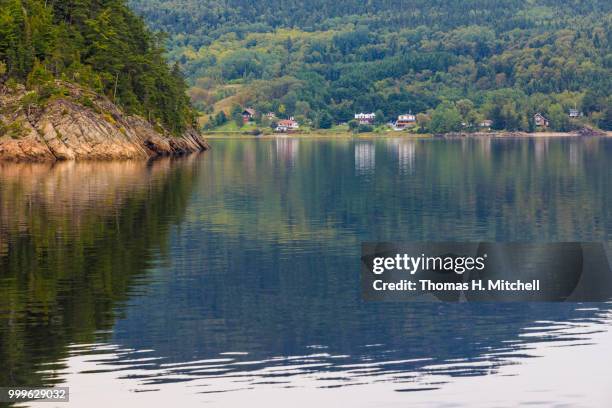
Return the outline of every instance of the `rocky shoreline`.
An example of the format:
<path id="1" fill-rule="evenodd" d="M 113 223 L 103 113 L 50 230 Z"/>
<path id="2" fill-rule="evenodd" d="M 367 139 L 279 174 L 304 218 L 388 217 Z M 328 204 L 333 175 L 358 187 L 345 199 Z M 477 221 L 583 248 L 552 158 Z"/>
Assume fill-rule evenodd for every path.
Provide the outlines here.
<path id="1" fill-rule="evenodd" d="M 578 136 L 585 137 L 603 137 L 610 136 L 610 132 L 603 131 L 589 127 L 584 127 L 575 131 L 569 132 L 536 132 L 532 133 L 517 131 L 478 132 L 471 133 L 461 132 L 454 132 L 443 134 L 434 134 L 433 137 L 448 138 L 477 137 L 504 137 L 513 138 L 524 137 L 528 138 L 537 137 L 574 137 Z"/>
<path id="2" fill-rule="evenodd" d="M 96 160 L 146 159 L 159 156 L 183 155 L 206 150 L 210 147 L 195 128 L 188 129 L 180 136 L 174 136 L 160 126 L 155 126 L 139 116 L 127 115 L 107 98 L 68 83 L 58 82 L 64 93 L 60 96 L 53 96 L 41 103 L 31 103 L 32 94 L 21 85 L 12 86 L 0 85 L 0 160 L 17 161 Z"/>

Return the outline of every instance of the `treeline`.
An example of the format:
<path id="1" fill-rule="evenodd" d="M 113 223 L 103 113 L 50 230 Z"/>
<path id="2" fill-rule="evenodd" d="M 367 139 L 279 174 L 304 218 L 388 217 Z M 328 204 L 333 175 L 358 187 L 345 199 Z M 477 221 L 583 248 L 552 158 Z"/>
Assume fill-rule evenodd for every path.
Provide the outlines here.
<path id="1" fill-rule="evenodd" d="M 610 4 L 605 0 L 570 0 L 560 4 L 555 0 L 540 0 L 536 6 L 522 0 L 388 0 L 364 2 L 359 0 L 312 0 L 307 2 L 295 0 L 129 0 L 130 4 L 154 26 L 171 34 L 181 34 L 176 40 L 196 47 L 208 43 L 228 33 L 235 33 L 240 37 L 255 32 L 268 32 L 278 28 L 298 28 L 308 31 L 327 31 L 344 22 L 353 23 L 362 23 L 375 30 L 385 29 L 389 31 L 426 25 L 440 31 L 470 25 L 492 26 L 501 31 L 530 28 L 544 25 L 553 28 L 562 28 L 562 22 L 551 18 L 541 19 L 542 15 L 547 13 L 562 17 L 610 12 Z"/>
<path id="2" fill-rule="evenodd" d="M 557 2 L 546 0 L 536 2 L 475 0 L 462 1 L 430 0 L 364 2 L 355 0 L 315 0 L 311 2 L 268 0 L 254 2 L 245 0 L 131 0 L 132 4 L 154 28 L 169 32 L 170 58 L 181 64 L 190 82 L 192 99 L 205 114 L 213 116 L 235 103 L 284 116 L 292 115 L 316 127 L 330 115 L 335 123 L 349 121 L 355 112 L 382 112 L 387 120 L 406 112 L 425 113 L 435 122 L 435 110 L 452 114 L 465 112 L 466 100 L 473 106 L 458 123 L 491 119 L 496 127 L 511 130 L 532 130 L 534 111 L 550 117 L 552 129 L 563 130 L 588 122 L 606 129 L 612 128 L 612 2 L 599 0 Z M 567 116 L 569 108 L 581 110 L 586 115 L 579 121 L 568 121 Z"/>
<path id="3" fill-rule="evenodd" d="M 0 0 L 0 78 L 11 83 L 25 83 L 30 88 L 48 94 L 62 91 L 54 88 L 55 78 L 81 84 L 106 95 L 130 113 L 139 114 L 175 133 L 179 133 L 194 121 L 194 112 L 185 93 L 187 86 L 177 65 L 169 67 L 164 56 L 163 37 L 154 34 L 146 27 L 141 18 L 132 13 L 122 0 Z"/>

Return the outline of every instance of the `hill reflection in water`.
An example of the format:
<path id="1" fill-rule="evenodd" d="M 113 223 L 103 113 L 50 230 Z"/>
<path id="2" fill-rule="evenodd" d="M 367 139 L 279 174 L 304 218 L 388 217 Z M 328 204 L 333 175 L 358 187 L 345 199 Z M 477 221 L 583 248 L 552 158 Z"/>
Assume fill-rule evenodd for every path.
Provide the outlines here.
<path id="1" fill-rule="evenodd" d="M 425 140 L 388 139 L 372 140 L 311 140 L 284 138 L 264 140 L 214 140 L 213 150 L 186 163 L 176 160 L 157 176 L 137 176 L 117 189 L 126 193 L 112 200 L 113 194 L 97 193 L 110 202 L 83 219 L 91 220 L 66 245 L 72 249 L 85 236 L 93 236 L 78 255 L 62 249 L 73 269 L 96 263 L 114 263 L 107 276 L 133 276 L 115 293 L 94 290 L 105 285 L 105 274 L 86 291 L 72 291 L 63 297 L 76 307 L 82 303 L 104 304 L 98 315 L 112 315 L 81 338 L 63 335 L 54 358 L 58 370 L 36 371 L 44 380 L 79 383 L 84 395 L 105 396 L 85 385 L 85 377 L 109 384 L 125 384 L 134 403 L 154 404 L 170 394 L 187 406 L 203 401 L 221 406 L 237 399 L 272 402 L 276 395 L 307 401 L 312 390 L 349 390 L 360 395 L 354 405 L 417 402 L 415 395 L 437 395 L 438 401 L 462 401 L 443 392 L 466 378 L 502 379 L 507 375 L 527 377 L 535 360 L 552 361 L 561 368 L 570 364 L 566 354 L 548 357 L 555 348 L 611 352 L 601 341 L 609 331 L 611 304 L 391 304 L 362 302 L 359 283 L 359 250 L 362 241 L 603 241 L 612 239 L 612 165 L 612 143 L 609 139 Z M 572 397 L 560 396 L 560 389 L 542 385 L 542 401 L 565 403 L 600 401 L 579 387 Z M 33 212 L 61 225 L 80 218 L 65 212 L 48 213 L 42 205 Z M 1 262 L 31 269 L 14 251 L 4 250 Z M 33 227 L 18 233 L 22 221 L 9 229 L 8 242 L 32 235 Z M 33 350 L 38 341 L 15 337 L 12 344 L 28 344 Z M 28 298 L 34 296 L 21 285 L 11 290 Z M 20 212 L 15 205 L 3 213 Z M 60 273 L 47 265 L 47 273 Z M 56 326 L 67 331 L 65 321 Z"/>
<path id="2" fill-rule="evenodd" d="M 39 371 L 41 366 L 51 370 L 60 369 L 70 344 L 92 342 L 109 337 L 108 333 L 98 337 L 99 332 L 110 332 L 125 300 L 141 291 L 138 287 L 151 265 L 166 259 L 168 232 L 171 225 L 179 223 L 187 203 L 194 175 L 193 158 L 180 161 L 163 160 L 147 163 L 141 162 L 28 164 L 0 164 L 0 368 L 0 385 L 37 385 L 53 383 L 62 380 Z"/>

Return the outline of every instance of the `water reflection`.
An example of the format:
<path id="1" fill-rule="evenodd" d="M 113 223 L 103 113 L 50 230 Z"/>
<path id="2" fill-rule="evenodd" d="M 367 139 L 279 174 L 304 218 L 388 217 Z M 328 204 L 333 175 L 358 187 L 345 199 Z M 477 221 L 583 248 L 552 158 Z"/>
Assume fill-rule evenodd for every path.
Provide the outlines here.
<path id="1" fill-rule="evenodd" d="M 213 150 L 191 161 L 175 161 L 133 168 L 77 170 L 48 169 L 23 178 L 24 170 L 3 166 L 0 182 L 3 251 L 0 259 L 3 299 L 12 299 L 0 304 L 2 330 L 0 364 L 10 372 L 0 382 L 49 383 L 67 381 L 97 397 L 99 384 L 124 384 L 134 404 L 161 404 L 159 395 L 181 396 L 181 407 L 202 402 L 234 406 L 250 401 L 320 401 L 323 405 L 350 388 L 355 404 L 377 406 L 384 402 L 410 403 L 435 396 L 440 402 L 464 401 L 448 391 L 472 377 L 501 379 L 490 390 L 503 392 L 507 376 L 524 377 L 536 372 L 534 359 L 566 367 L 570 358 L 553 353 L 556 348 L 610 352 L 603 339 L 612 323 L 610 304 L 579 305 L 573 304 L 383 304 L 362 302 L 358 280 L 360 242 L 379 240 L 603 241 L 612 239 L 611 140 L 603 139 L 527 140 L 381 140 L 371 141 L 276 139 L 214 141 Z M 562 397 L 554 384 L 541 389 L 542 400 L 572 404 L 577 401 L 597 402 L 589 389 L 577 387 L 574 397 Z M 610 378 L 612 364 L 600 364 L 596 368 Z M 316 397 L 313 390 L 335 390 Z"/>
<path id="2" fill-rule="evenodd" d="M 275 141 L 276 147 L 276 156 L 280 163 L 285 163 L 290 166 L 293 165 L 298 153 L 299 144 L 299 140 L 295 139 L 278 137 Z"/>
<path id="3" fill-rule="evenodd" d="M 398 167 L 401 174 L 414 174 L 416 155 L 416 141 L 406 141 L 398 145 Z"/>
<path id="4" fill-rule="evenodd" d="M 549 140 L 548 138 L 535 138 L 533 141 L 534 145 L 535 157 L 536 163 L 541 164 L 544 160 L 548 154 Z"/>
<path id="5" fill-rule="evenodd" d="M 485 158 L 490 159 L 492 150 L 493 139 L 489 137 L 482 137 L 484 138 L 477 139 L 476 142 L 478 143 L 481 153 Z"/>
<path id="6" fill-rule="evenodd" d="M 0 165 L 0 328 L 0 385 L 39 385 L 62 380 L 38 370 L 42 364 L 53 370 L 60 368 L 70 343 L 95 342 L 103 331 L 107 339 L 120 307 L 131 296 L 141 293 L 138 287 L 151 265 L 161 261 L 167 251 L 168 226 L 178 223 L 185 208 L 194 171 L 193 162 L 188 159 L 180 162 L 164 160 L 147 164 L 126 162 L 114 163 L 4 164 Z"/>
<path id="7" fill-rule="evenodd" d="M 582 154 L 581 150 L 581 146 L 578 144 L 571 144 L 569 147 L 568 161 L 571 167 L 574 168 L 579 168 L 580 166 L 580 162 Z"/>
<path id="8" fill-rule="evenodd" d="M 359 142 L 354 145 L 355 157 L 355 169 L 357 174 L 367 174 L 372 173 L 375 168 L 375 148 L 374 144 L 365 142 Z"/>

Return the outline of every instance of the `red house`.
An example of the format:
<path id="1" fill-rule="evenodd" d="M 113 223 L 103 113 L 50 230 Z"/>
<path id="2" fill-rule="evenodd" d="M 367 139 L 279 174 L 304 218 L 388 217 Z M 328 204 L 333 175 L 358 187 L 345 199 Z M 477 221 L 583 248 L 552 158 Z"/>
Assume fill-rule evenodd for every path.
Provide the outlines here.
<path id="1" fill-rule="evenodd" d="M 243 120 L 245 124 L 253 120 L 255 116 L 256 112 L 254 109 L 250 108 L 246 108 L 242 113 Z"/>

